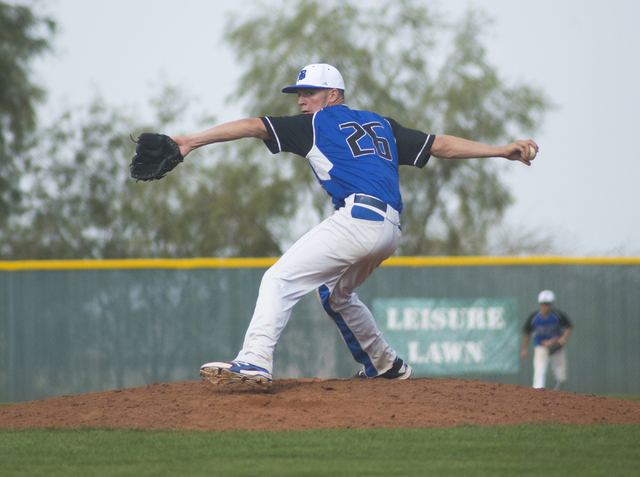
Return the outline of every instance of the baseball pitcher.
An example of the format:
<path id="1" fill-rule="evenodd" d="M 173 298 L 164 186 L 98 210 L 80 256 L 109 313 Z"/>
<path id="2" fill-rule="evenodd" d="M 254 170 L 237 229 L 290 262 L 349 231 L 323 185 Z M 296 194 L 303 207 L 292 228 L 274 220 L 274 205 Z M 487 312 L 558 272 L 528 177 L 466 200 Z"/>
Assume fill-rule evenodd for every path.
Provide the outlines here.
<path id="1" fill-rule="evenodd" d="M 346 105 L 344 78 L 334 66 L 322 63 L 305 66 L 300 72 L 295 85 L 286 87 L 281 92 L 297 95 L 301 114 L 287 117 L 250 118 L 219 125 L 199 133 L 171 138 L 179 147 L 182 158 L 201 146 L 247 138 L 261 139 L 272 153 L 290 152 L 307 159 L 318 180 L 333 201 L 335 212 L 297 241 L 265 274 L 261 282 L 256 306 L 241 349 L 233 361 L 205 363 L 199 373 L 210 381 L 219 384 L 243 382 L 258 388 L 268 388 L 273 382 L 273 354 L 281 334 L 289 319 L 293 306 L 307 293 L 317 289 L 324 310 L 336 325 L 353 357 L 362 367 L 355 377 L 366 378 L 408 379 L 413 371 L 384 340 L 371 312 L 354 292 L 383 261 L 393 254 L 400 243 L 402 202 L 400 194 L 398 169 L 402 165 L 423 168 L 432 156 L 453 159 L 500 157 L 530 165 L 532 150 L 539 151 L 532 140 L 520 140 L 505 146 L 492 146 L 451 136 L 430 134 L 404 127 L 394 120 L 368 111 L 353 110 Z"/>

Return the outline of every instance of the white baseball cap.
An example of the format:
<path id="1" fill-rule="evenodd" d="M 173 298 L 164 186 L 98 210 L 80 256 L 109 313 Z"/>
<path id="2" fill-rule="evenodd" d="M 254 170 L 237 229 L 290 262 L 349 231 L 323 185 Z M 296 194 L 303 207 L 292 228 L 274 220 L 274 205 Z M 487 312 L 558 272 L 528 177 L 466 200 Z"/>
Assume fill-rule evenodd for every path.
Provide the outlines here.
<path id="1" fill-rule="evenodd" d="M 328 64 L 322 63 L 317 64 L 311 64 L 304 67 L 299 74 L 295 85 L 286 87 L 282 89 L 282 93 L 297 93 L 298 88 L 338 89 L 343 91 L 345 88 L 344 81 L 339 71 L 334 67 Z"/>
<path id="2" fill-rule="evenodd" d="M 541 303 L 554 303 L 555 301 L 555 296 L 553 292 L 549 290 L 545 290 L 540 292 L 538 296 L 538 302 Z"/>

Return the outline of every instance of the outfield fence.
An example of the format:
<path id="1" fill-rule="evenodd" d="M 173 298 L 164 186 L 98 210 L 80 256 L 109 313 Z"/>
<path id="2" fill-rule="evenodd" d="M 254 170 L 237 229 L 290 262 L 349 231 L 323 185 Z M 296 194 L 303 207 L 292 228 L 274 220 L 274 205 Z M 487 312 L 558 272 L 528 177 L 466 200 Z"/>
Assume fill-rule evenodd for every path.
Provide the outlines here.
<path id="1" fill-rule="evenodd" d="M 179 260 L 32 261 L 0 262 L 0 402 L 18 402 L 171 381 L 198 380 L 199 365 L 210 360 L 232 360 L 239 350 L 254 307 L 261 276 L 275 259 L 189 259 Z M 416 370 L 418 376 L 455 377 L 530 386 L 532 381 L 532 359 L 520 360 L 521 327 L 529 313 L 537 309 L 537 292 L 549 288 L 556 293 L 558 307 L 568 314 L 575 326 L 567 345 L 568 369 L 567 391 L 590 394 L 640 394 L 640 258 L 496 257 L 395 257 L 386 261 L 356 293 L 370 306 L 385 337 Z M 321 308 L 315 293 L 308 294 L 295 307 L 275 353 L 275 378 L 348 377 L 358 369 L 337 329 Z"/>

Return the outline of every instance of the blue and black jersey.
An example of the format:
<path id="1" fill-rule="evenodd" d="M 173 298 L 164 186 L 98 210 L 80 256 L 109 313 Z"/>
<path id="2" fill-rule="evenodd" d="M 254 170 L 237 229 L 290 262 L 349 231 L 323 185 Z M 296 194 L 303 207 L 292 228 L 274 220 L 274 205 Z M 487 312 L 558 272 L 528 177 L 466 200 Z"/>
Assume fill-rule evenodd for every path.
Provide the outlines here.
<path id="1" fill-rule="evenodd" d="M 308 159 L 318 180 L 332 198 L 337 209 L 344 204 L 344 199 L 352 194 L 361 193 L 376 197 L 401 213 L 402 203 L 399 187 L 399 165 L 425 166 L 430 157 L 430 152 L 435 136 L 403 127 L 392 119 L 367 111 L 352 110 L 344 104 L 325 108 L 313 114 L 303 114 L 294 116 L 261 118 L 271 137 L 264 142 L 272 153 L 291 152 Z"/>
<path id="2" fill-rule="evenodd" d="M 566 329 L 574 327 L 566 314 L 554 308 L 546 318 L 538 312 L 533 312 L 528 318 L 523 328 L 524 334 L 534 334 L 534 346 L 540 346 L 544 340 L 561 337 Z"/>

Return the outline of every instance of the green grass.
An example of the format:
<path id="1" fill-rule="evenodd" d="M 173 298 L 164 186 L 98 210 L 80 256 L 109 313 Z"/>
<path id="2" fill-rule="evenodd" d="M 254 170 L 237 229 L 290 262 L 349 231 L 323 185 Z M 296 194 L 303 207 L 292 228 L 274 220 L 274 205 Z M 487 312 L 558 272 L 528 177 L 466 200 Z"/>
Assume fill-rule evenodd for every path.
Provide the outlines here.
<path id="1" fill-rule="evenodd" d="M 640 425 L 622 425 L 608 424 L 592 426 L 528 425 L 485 427 L 467 426 L 439 429 L 330 430 L 283 432 L 244 432 L 156 431 L 97 429 L 36 429 L 24 430 L 0 429 L 0 475 L 5 476 L 231 476 L 456 476 L 640 476 Z"/>
<path id="2" fill-rule="evenodd" d="M 631 401 L 640 402 L 640 395 L 609 395 L 604 397 L 607 397 L 617 399 L 629 400 Z"/>

